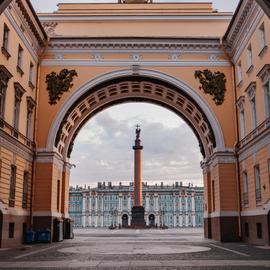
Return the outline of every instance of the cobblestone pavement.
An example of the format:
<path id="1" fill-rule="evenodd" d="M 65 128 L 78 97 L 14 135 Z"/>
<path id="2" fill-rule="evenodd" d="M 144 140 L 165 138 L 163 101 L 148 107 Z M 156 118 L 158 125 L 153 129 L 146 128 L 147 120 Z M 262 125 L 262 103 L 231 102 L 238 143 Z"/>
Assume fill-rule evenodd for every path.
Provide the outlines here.
<path id="1" fill-rule="evenodd" d="M 216 269 L 270 269 L 270 248 L 253 246 L 243 243 L 221 243 L 203 239 L 202 229 L 179 229 L 157 230 L 129 230 L 127 229 L 117 230 L 93 229 L 75 230 L 75 239 L 53 244 L 39 244 L 31 246 L 24 246 L 14 249 L 0 249 L 0 269 Z"/>

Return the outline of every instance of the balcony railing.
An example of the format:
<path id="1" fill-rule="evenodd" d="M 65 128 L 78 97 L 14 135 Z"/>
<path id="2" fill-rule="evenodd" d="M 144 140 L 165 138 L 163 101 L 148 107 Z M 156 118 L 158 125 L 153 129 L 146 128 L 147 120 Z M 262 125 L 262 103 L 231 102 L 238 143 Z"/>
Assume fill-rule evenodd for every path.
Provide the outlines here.
<path id="1" fill-rule="evenodd" d="M 26 137 L 12 126 L 6 122 L 3 118 L 0 118 L 0 129 L 4 131 L 6 133 L 10 135 L 23 144 L 28 147 L 32 148 L 36 147 L 35 146 L 34 142 L 30 140 L 30 139 Z"/>
<path id="2" fill-rule="evenodd" d="M 238 148 L 242 148 L 243 147 L 258 136 L 268 129 L 270 126 L 270 117 L 269 117 L 261 124 L 250 133 L 242 140 L 239 142 L 238 147 Z"/>

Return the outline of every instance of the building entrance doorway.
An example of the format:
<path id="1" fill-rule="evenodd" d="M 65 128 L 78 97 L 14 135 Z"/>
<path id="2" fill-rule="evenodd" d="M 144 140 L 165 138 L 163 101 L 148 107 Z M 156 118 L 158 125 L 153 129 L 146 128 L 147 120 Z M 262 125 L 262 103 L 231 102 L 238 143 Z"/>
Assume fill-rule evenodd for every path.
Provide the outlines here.
<path id="1" fill-rule="evenodd" d="M 126 214 L 125 213 L 122 217 L 122 227 L 126 228 L 127 226 L 128 228 L 128 215 Z"/>
<path id="2" fill-rule="evenodd" d="M 150 214 L 149 217 L 149 225 L 150 227 L 154 227 L 155 225 L 155 218 L 154 214 Z"/>

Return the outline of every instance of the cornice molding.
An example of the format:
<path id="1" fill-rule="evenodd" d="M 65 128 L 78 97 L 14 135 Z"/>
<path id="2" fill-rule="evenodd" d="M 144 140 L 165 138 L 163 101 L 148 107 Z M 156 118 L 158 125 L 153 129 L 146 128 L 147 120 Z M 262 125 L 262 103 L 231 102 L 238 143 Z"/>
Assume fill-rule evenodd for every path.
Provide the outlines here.
<path id="1" fill-rule="evenodd" d="M 232 15 L 225 14 L 219 15 L 221 14 L 198 15 L 124 15 L 120 14 L 114 15 L 68 15 L 64 14 L 60 15 L 56 14 L 40 14 L 39 19 L 42 23 L 47 22 L 80 22 L 107 21 L 147 21 L 185 21 L 189 20 L 194 21 L 204 21 L 202 20 L 210 21 L 208 20 L 215 21 L 229 21 L 232 19 Z"/>
<path id="2" fill-rule="evenodd" d="M 38 18 L 29 1 L 15 0 L 16 3 L 20 9 L 23 15 L 31 30 L 35 37 L 38 41 L 40 46 L 44 46 L 47 38 L 46 34 Z M 28 7 L 24 6 L 27 5 Z"/>
<path id="3" fill-rule="evenodd" d="M 26 160 L 30 162 L 34 161 L 33 160 L 34 151 L 28 148 L 17 140 L 11 136 L 7 134 L 2 130 L 0 128 L 0 143 L 1 147 L 5 148 L 13 153 L 15 153 L 17 154 Z"/>
<path id="4" fill-rule="evenodd" d="M 61 49 L 70 50 L 102 50 L 100 51 L 109 50 L 115 50 L 113 51 L 122 50 L 149 50 L 154 51 L 158 50 L 183 51 L 195 51 L 200 52 L 204 51 L 213 53 L 214 52 L 224 54 L 222 46 L 219 39 L 192 39 L 188 38 L 176 39 L 149 39 L 145 38 L 139 39 L 135 39 L 117 38 L 119 39 L 112 38 L 108 39 L 102 38 L 89 38 L 75 39 L 71 37 L 65 38 L 52 38 L 48 46 L 48 51 Z"/>
<path id="5" fill-rule="evenodd" d="M 257 27 L 257 26 L 264 14 L 262 10 L 254 0 L 247 0 L 241 2 L 240 6 L 236 12 L 231 24 L 225 35 L 224 40 L 225 49 L 229 53 L 232 58 L 234 63 L 237 62 L 242 52 L 247 45 L 250 40 L 252 35 Z"/>

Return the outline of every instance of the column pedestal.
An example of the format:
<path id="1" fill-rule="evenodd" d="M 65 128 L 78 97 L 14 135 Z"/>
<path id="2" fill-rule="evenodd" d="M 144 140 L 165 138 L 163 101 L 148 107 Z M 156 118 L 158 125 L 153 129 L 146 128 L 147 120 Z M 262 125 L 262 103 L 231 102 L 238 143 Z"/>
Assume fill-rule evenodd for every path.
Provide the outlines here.
<path id="1" fill-rule="evenodd" d="M 143 206 L 134 206 L 132 209 L 132 214 L 131 227 L 134 228 L 139 228 L 141 229 L 146 227 L 146 223 L 144 217 L 144 215 L 145 211 Z"/>

